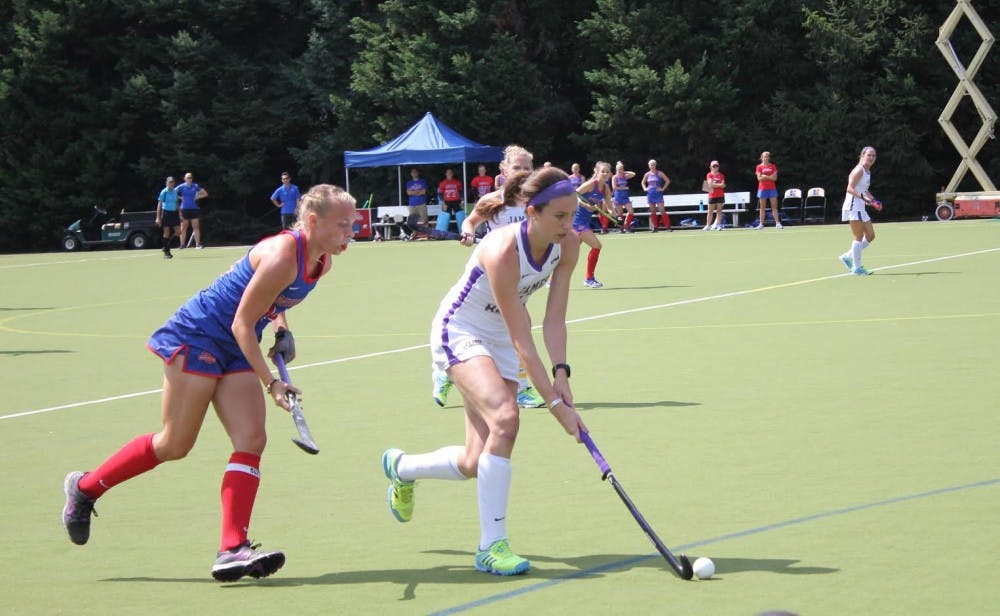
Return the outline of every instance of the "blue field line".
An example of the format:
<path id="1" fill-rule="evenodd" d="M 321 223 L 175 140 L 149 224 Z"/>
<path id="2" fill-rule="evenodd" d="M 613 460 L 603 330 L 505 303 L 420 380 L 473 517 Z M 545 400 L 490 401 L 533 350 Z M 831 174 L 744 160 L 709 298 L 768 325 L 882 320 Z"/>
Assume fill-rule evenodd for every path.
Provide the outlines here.
<path id="1" fill-rule="evenodd" d="M 672 547 L 671 550 L 678 552 L 707 545 L 827 518 L 939 495 L 1000 484 L 1000 477 L 957 486 L 952 486 L 829 511 L 787 520 Z M 431 613 L 431 616 L 442 616 L 459 613 L 482 607 L 529 593 L 539 591 L 567 581 L 628 567 L 636 563 L 652 558 L 660 558 L 659 552 L 608 563 L 597 567 L 576 572 L 560 578 L 548 580 L 514 590 L 489 596 L 474 601 Z"/>

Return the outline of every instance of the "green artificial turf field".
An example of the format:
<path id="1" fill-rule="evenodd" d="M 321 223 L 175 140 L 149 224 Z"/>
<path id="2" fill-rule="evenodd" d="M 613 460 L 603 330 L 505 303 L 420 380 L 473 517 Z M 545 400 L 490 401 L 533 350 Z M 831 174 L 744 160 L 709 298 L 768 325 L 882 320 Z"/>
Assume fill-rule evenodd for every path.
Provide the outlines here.
<path id="1" fill-rule="evenodd" d="M 595 440 L 636 504 L 667 545 L 679 552 L 713 558 L 718 572 L 711 581 L 680 582 L 670 572 L 588 456 L 544 410 L 522 410 L 508 523 L 512 546 L 534 564 L 529 575 L 506 579 L 477 573 L 472 566 L 478 528 L 474 482 L 420 482 L 414 521 L 399 525 L 386 508 L 380 453 L 391 445 L 415 452 L 463 442 L 463 424 L 457 392 L 442 410 L 431 401 L 427 331 L 438 301 L 460 273 L 469 251 L 451 242 L 353 244 L 305 304 L 288 313 L 300 355 L 290 367 L 321 453 L 308 457 L 289 442 L 295 431 L 287 414 L 270 408 L 268 445 L 251 533 L 267 549 L 285 549 L 288 564 L 272 578 L 221 586 L 208 575 L 218 543 L 219 483 L 231 447 L 211 414 L 191 455 L 113 489 L 98 504 L 89 545 L 71 545 L 59 521 L 66 472 L 94 467 L 134 435 L 158 430 L 162 364 L 143 347 L 147 338 L 184 300 L 224 271 L 246 248 L 191 249 L 166 262 L 156 250 L 0 256 L 0 364 L 7 379 L 0 411 L 0 443 L 5 469 L 0 478 L 0 539 L 6 563 L 1 612 L 17 614 L 165 614 L 498 613 L 747 614 L 780 608 L 805 615 L 987 613 L 1000 602 L 1000 478 L 996 392 L 1000 311 L 1000 221 L 876 224 L 877 240 L 864 254 L 872 277 L 848 276 L 836 256 L 850 246 L 846 226 L 601 236 L 605 245 L 597 273 L 605 289 L 585 289 L 579 264 L 569 299 L 569 352 L 576 402 Z M 543 296 L 528 304 L 540 324 Z"/>

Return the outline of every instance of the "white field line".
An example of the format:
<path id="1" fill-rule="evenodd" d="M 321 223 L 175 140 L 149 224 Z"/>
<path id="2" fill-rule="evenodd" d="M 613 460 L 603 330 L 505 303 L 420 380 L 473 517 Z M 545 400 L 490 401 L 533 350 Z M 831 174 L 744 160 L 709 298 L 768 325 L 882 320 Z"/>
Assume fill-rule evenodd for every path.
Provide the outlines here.
<path id="1" fill-rule="evenodd" d="M 672 307 L 735 297 L 836 279 L 853 275 L 845 273 L 731 292 L 624 310 L 568 320 L 566 324 L 572 324 Z M 90 400 L 9 414 L 0 416 L 0 420 L 11 419 L 72 408 L 99 404 L 148 395 L 161 393 L 163 389 L 155 389 Z M 289 369 L 296 370 L 325 366 L 428 348 L 429 344 L 417 345 L 347 357 L 297 366 Z M 999 247 L 879 267 L 870 271 L 877 271 L 895 269 L 996 252 L 1000 251 Z"/>

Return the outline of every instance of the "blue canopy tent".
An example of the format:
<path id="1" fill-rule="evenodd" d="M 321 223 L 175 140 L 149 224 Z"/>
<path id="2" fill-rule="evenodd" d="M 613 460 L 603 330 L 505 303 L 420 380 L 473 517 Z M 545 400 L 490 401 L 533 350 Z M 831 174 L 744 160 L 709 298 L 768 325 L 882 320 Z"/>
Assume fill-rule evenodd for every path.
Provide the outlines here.
<path id="1" fill-rule="evenodd" d="M 405 205 L 403 199 L 401 166 L 408 165 L 462 163 L 463 186 L 468 188 L 466 162 L 499 162 L 503 155 L 501 147 L 484 145 L 467 139 L 435 118 L 431 112 L 427 112 L 421 120 L 387 143 L 368 150 L 356 151 L 345 151 L 345 188 L 349 191 L 349 168 L 361 167 L 397 166 L 399 204 Z"/>

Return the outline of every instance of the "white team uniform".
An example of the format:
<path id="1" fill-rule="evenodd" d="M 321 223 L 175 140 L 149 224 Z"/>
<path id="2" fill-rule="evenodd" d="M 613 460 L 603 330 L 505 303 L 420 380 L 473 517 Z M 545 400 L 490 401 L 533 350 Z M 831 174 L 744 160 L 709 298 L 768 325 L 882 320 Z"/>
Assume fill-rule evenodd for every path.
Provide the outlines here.
<path id="1" fill-rule="evenodd" d="M 842 221 L 859 220 L 865 222 L 872 220 L 866 210 L 866 204 L 864 200 L 847 193 L 842 208 Z M 869 190 L 871 182 L 870 171 L 866 169 L 862 166 L 863 175 L 855 187 L 856 191 L 861 194 L 865 194 Z"/>
<path id="2" fill-rule="evenodd" d="M 509 224 L 526 220 L 526 206 L 521 205 L 519 206 L 506 206 L 503 208 L 490 219 L 484 222 L 487 233 Z"/>
<path id="3" fill-rule="evenodd" d="M 504 320 L 497 306 L 486 273 L 479 260 L 480 244 L 469 258 L 462 276 L 442 300 L 432 323 L 430 343 L 434 368 L 439 371 L 476 356 L 488 356 L 492 358 L 502 378 L 512 381 L 518 381 L 518 357 Z M 532 259 L 527 236 L 527 220 L 512 229 L 516 240 L 520 272 L 518 290 L 522 305 L 536 291 L 545 286 L 561 257 L 561 245 L 552 243 L 539 264 Z"/>

